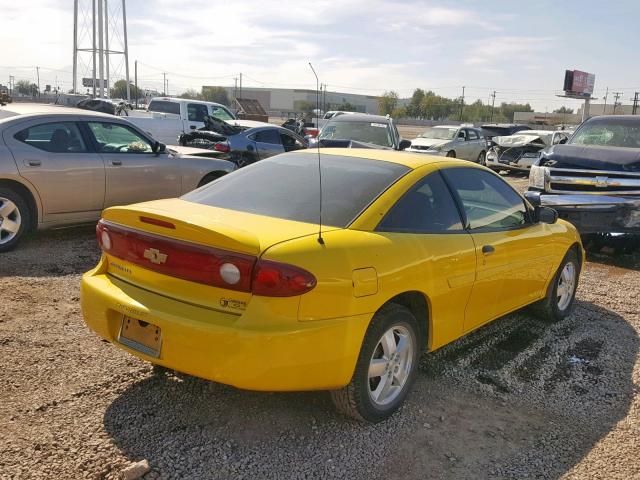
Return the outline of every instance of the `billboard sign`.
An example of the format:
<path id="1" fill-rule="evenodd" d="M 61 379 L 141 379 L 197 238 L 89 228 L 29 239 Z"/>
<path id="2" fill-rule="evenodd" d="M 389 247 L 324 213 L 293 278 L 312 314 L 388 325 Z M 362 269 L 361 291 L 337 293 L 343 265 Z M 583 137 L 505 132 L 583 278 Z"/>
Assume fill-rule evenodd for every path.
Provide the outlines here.
<path id="1" fill-rule="evenodd" d="M 595 75 L 587 72 L 576 70 L 565 70 L 564 89 L 565 93 L 568 94 L 586 97 L 590 97 L 593 93 L 595 84 Z"/>

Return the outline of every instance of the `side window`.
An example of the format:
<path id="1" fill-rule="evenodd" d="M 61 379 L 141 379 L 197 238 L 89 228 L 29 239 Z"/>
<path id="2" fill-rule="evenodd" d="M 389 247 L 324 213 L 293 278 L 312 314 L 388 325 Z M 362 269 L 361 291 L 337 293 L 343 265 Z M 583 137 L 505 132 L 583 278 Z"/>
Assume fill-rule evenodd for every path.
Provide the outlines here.
<path id="1" fill-rule="evenodd" d="M 468 129 L 467 131 L 469 138 L 469 140 L 477 140 L 480 138 L 475 130 Z"/>
<path id="2" fill-rule="evenodd" d="M 44 151 L 54 153 L 70 153 L 87 152 L 86 147 L 77 125 L 73 122 L 58 122 L 38 125 L 25 129 L 15 134 L 14 138 L 19 141 Z"/>
<path id="3" fill-rule="evenodd" d="M 527 224 L 528 213 L 523 200 L 505 181 L 488 172 L 482 170 L 469 168 L 451 168 L 442 171 L 445 177 L 460 199 L 471 230 L 486 229 L 497 229 L 514 228 Z"/>
<path id="4" fill-rule="evenodd" d="M 208 114 L 208 110 L 207 105 L 201 104 L 187 104 L 188 117 L 188 121 L 203 122 L 205 121 L 205 118 Z"/>
<path id="5" fill-rule="evenodd" d="M 466 132 L 464 129 L 460 129 L 457 136 L 459 140 L 464 141 L 468 140 L 467 139 Z"/>
<path id="6" fill-rule="evenodd" d="M 280 133 L 280 137 L 285 150 L 286 152 L 306 148 L 299 140 L 292 136 L 285 133 Z"/>
<path id="7" fill-rule="evenodd" d="M 387 214 L 375 230 L 385 232 L 424 233 L 443 233 L 463 230 L 460 216 L 455 203 L 441 175 L 437 172 L 429 175 L 421 180 L 399 199 Z"/>
<path id="8" fill-rule="evenodd" d="M 281 141 L 279 133 L 276 129 L 268 129 L 266 130 L 262 130 L 256 133 L 254 138 L 256 142 L 263 143 L 279 145 L 281 144 Z"/>
<path id="9" fill-rule="evenodd" d="M 114 123 L 100 122 L 88 122 L 89 127 L 96 140 L 99 152 L 104 153 L 152 153 L 151 145 L 147 139 L 132 129 L 124 125 Z"/>
<path id="10" fill-rule="evenodd" d="M 212 116 L 218 119 L 226 121 L 227 120 L 233 120 L 234 118 L 227 109 L 217 106 L 211 106 L 211 116 Z"/>
<path id="11" fill-rule="evenodd" d="M 163 101 L 159 100 L 151 101 L 148 107 L 148 111 L 160 113 L 166 113 L 180 115 L 180 104 L 176 102 Z"/>

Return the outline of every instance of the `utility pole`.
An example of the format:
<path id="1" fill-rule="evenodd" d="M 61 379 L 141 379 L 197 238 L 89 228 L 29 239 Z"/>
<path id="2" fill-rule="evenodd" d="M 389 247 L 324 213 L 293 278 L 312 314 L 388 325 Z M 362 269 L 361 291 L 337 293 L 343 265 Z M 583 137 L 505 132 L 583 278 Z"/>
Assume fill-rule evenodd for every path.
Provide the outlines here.
<path id="1" fill-rule="evenodd" d="M 492 102 L 490 114 L 490 119 L 489 123 L 493 123 L 492 122 L 494 111 L 495 102 L 496 94 L 497 92 L 494 90 L 491 96 L 492 98 Z"/>
<path id="2" fill-rule="evenodd" d="M 15 79 L 14 76 L 10 75 L 9 78 L 9 95 L 12 96 L 13 92 L 13 84 L 15 83 Z"/>
<path id="3" fill-rule="evenodd" d="M 39 68 L 40 67 L 36 66 L 37 73 L 37 77 L 38 93 L 38 97 L 40 97 L 40 81 L 39 72 Z"/>
<path id="4" fill-rule="evenodd" d="M 166 77 L 166 73 L 163 73 L 163 96 L 167 96 L 167 87 L 166 89 L 167 84 Z"/>
<path id="5" fill-rule="evenodd" d="M 103 6 L 103 0 L 98 0 L 98 33 L 99 37 L 98 42 L 98 54 L 99 76 L 99 96 L 101 99 L 104 98 L 104 40 L 104 32 L 103 25 L 104 27 Z"/>
<path id="6" fill-rule="evenodd" d="M 97 89 L 96 80 L 96 57 L 97 51 L 96 47 L 97 43 L 96 30 L 96 0 L 92 0 L 92 19 L 93 23 L 92 30 L 92 42 L 93 46 L 92 51 L 92 58 L 93 66 L 92 70 L 93 90 L 93 98 L 97 97 L 96 96 L 96 87 Z"/>
<path id="7" fill-rule="evenodd" d="M 126 0 L 122 0 L 122 10 L 124 41 L 123 39 L 124 47 L 125 73 L 126 77 L 126 84 L 127 100 L 130 104 L 131 99 L 130 88 L 129 65 L 128 58 L 129 60 L 128 41 L 127 29 L 126 12 Z M 137 86 L 137 80 L 136 82 L 136 88 Z M 136 93 L 136 99 L 137 97 L 137 91 Z"/>
<path id="8" fill-rule="evenodd" d="M 463 86 L 462 89 L 462 93 L 460 111 L 460 121 L 462 121 L 463 117 L 464 102 L 465 94 L 465 86 Z"/>
<path id="9" fill-rule="evenodd" d="M 640 92 L 635 92 L 633 100 L 632 98 L 633 104 L 632 115 L 636 115 L 637 114 L 637 110 L 639 99 Z"/>
<path id="10" fill-rule="evenodd" d="M 137 60 L 135 60 L 134 65 L 135 86 L 135 107 L 137 110 L 138 106 L 138 98 L 139 94 L 137 78 Z"/>
<path id="11" fill-rule="evenodd" d="M 106 93 L 106 97 L 110 98 L 110 71 L 109 48 L 109 29 L 108 6 L 108 0 L 104 0 L 104 4 L 105 42 L 105 56 L 106 74 L 105 78 L 106 82 L 105 87 Z"/>
<path id="12" fill-rule="evenodd" d="M 239 98 L 242 98 L 242 72 L 240 72 L 239 75 Z"/>
<path id="13" fill-rule="evenodd" d="M 617 106 L 619 105 L 618 100 L 622 93 L 620 92 L 613 92 L 614 98 L 613 114 L 615 115 Z"/>
<path id="14" fill-rule="evenodd" d="M 603 115 L 606 115 L 607 100 L 608 96 L 608 87 L 606 87 L 606 92 L 604 96 L 604 102 Z"/>
<path id="15" fill-rule="evenodd" d="M 238 77 L 234 77 L 234 92 L 233 97 L 234 95 L 234 101 L 237 97 L 237 89 L 238 83 L 237 85 L 238 79 Z"/>
<path id="16" fill-rule="evenodd" d="M 73 94 L 77 93 L 77 59 L 78 37 L 77 33 L 78 29 L 78 0 L 74 0 L 74 21 L 73 44 L 73 75 L 72 86 Z"/>

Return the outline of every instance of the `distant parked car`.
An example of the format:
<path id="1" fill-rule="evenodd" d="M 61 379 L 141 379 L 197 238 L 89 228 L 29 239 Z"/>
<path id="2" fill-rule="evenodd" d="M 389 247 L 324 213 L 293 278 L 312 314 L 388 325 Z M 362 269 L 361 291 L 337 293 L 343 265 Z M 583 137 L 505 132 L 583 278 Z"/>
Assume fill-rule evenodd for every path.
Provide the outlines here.
<path id="1" fill-rule="evenodd" d="M 116 114 L 116 104 L 110 100 L 106 99 L 95 99 L 89 98 L 81 101 L 77 103 L 76 107 L 83 110 L 87 110 L 109 114 L 114 115 Z"/>
<path id="2" fill-rule="evenodd" d="M 235 169 L 235 165 L 225 160 L 175 153 L 119 117 L 71 108 L 41 105 L 34 109 L 41 112 L 20 116 L 2 107 L 4 119 L 0 121 L 0 253 L 16 246 L 27 231 L 96 221 L 105 207 L 178 196 L 211 181 Z"/>
<path id="3" fill-rule="evenodd" d="M 179 145 L 216 150 L 222 154 L 221 158 L 226 159 L 241 167 L 272 156 L 281 153 L 308 148 L 308 142 L 304 138 L 287 128 L 267 123 L 247 120 L 236 120 L 222 121 L 208 116 L 205 120 L 206 126 L 202 129 L 186 133 L 179 137 Z"/>
<path id="4" fill-rule="evenodd" d="M 483 165 L 485 164 L 486 151 L 486 141 L 479 129 L 466 126 L 435 126 L 428 128 L 415 139 L 411 142 L 411 146 L 406 150 L 411 152 L 431 154 L 464 159 L 476 162 Z"/>
<path id="5" fill-rule="evenodd" d="M 566 143 L 572 132 L 566 131 L 524 130 L 513 135 L 493 137 L 492 142 L 493 146 L 488 150 L 486 159 L 488 167 L 496 171 L 506 170 L 511 171 L 528 171 L 533 163 L 540 157 L 541 152 L 552 145 L 561 144 Z"/>
<path id="6" fill-rule="evenodd" d="M 511 124 L 506 123 L 502 124 L 485 124 L 480 127 L 483 133 L 483 136 L 490 140 L 495 136 L 505 136 L 512 135 L 520 131 L 527 130 L 531 130 L 531 128 L 525 125 L 517 124 Z"/>
<path id="7" fill-rule="evenodd" d="M 371 148 L 395 150 L 403 150 L 410 145 L 410 141 L 402 139 L 391 117 L 365 114 L 350 114 L 346 115 L 336 115 L 327 122 L 320 132 L 317 138 L 309 142 L 311 146 L 346 148 Z"/>

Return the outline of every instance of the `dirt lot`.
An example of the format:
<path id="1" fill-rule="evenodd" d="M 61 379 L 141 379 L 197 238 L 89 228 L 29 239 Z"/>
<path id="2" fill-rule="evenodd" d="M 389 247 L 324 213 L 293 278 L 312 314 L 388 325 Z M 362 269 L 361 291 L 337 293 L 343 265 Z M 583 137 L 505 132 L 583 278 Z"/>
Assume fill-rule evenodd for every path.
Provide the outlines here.
<path id="1" fill-rule="evenodd" d="M 373 426 L 355 423 L 335 414 L 326 392 L 271 394 L 247 392 L 180 375 L 153 375 L 150 366 L 100 340 L 83 325 L 78 302 L 80 274 L 94 265 L 99 255 L 91 226 L 40 234 L 15 251 L 0 257 L 0 478 L 117 478 L 131 462 L 147 459 L 152 470 L 144 478 L 348 478 L 352 479 L 497 478 L 640 478 L 640 382 L 639 341 L 640 255 L 592 256 L 582 275 L 575 312 L 561 323 L 545 323 L 526 310 L 506 317 L 435 353 L 423 357 L 417 382 L 406 406 L 388 422 Z M 518 177 L 512 181 L 522 187 L 525 181 Z"/>

